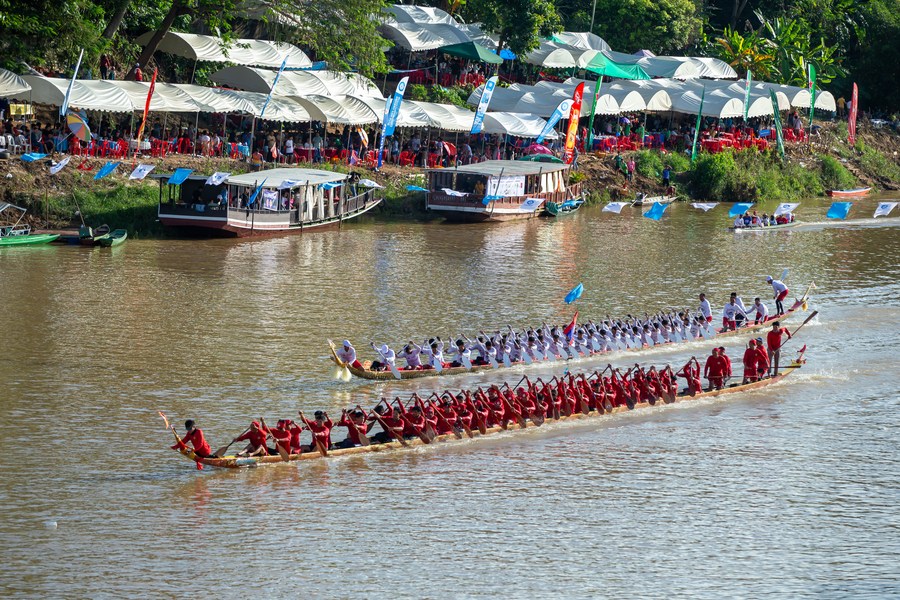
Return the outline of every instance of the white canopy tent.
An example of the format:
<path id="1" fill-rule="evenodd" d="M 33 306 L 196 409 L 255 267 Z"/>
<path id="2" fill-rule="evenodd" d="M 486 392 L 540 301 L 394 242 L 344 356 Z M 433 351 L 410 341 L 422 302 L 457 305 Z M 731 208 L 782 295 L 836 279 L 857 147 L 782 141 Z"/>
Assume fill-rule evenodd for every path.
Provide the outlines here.
<path id="1" fill-rule="evenodd" d="M 32 87 L 21 77 L 5 69 L 0 69 L 0 97 L 7 97 L 28 92 Z"/>
<path id="2" fill-rule="evenodd" d="M 572 68 L 578 66 L 578 58 L 585 51 L 582 49 L 575 49 L 567 47 L 563 45 L 547 41 L 543 41 L 538 48 L 525 55 L 522 59 L 524 63 L 547 68 Z"/>
<path id="3" fill-rule="evenodd" d="M 656 57 L 659 58 L 666 58 L 677 61 L 690 63 L 695 66 L 701 77 L 711 79 L 737 79 L 738 76 L 735 70 L 727 63 L 719 59 L 706 57 Z"/>
<path id="4" fill-rule="evenodd" d="M 585 50 L 592 50 L 605 51 L 611 49 L 608 43 L 603 39 L 595 34 L 588 32 L 559 32 L 552 37 L 560 44 L 574 48 Z"/>
<path id="5" fill-rule="evenodd" d="M 254 114 L 254 106 L 233 90 L 225 90 L 190 84 L 170 84 L 174 87 L 188 94 L 194 101 L 213 108 L 215 113 L 250 114 Z"/>
<path id="6" fill-rule="evenodd" d="M 381 97 L 381 92 L 371 80 L 359 74 L 324 71 L 284 71 L 280 77 L 276 91 L 276 95 L 295 96 L 318 95 L 329 96 L 340 96 L 344 95 Z M 278 73 L 268 70 L 245 66 L 233 66 L 221 69 L 209 77 L 211 81 L 234 88 L 268 94 Z"/>
<path id="7" fill-rule="evenodd" d="M 106 112 L 131 112 L 136 109 L 129 95 L 112 82 L 103 80 L 75 80 L 69 100 L 69 106 L 73 108 Z M 71 79 L 51 78 L 30 75 L 21 77 L 32 89 L 11 94 L 11 98 L 56 106 L 62 106 Z"/>
<path id="8" fill-rule="evenodd" d="M 226 44 L 223 39 L 213 36 L 201 35 L 169 31 L 164 37 L 158 48 L 159 51 L 191 59 L 196 61 L 230 63 L 242 65 L 279 68 L 286 57 L 288 61 L 286 66 L 292 68 L 306 68 L 312 66 L 312 62 L 304 52 L 295 46 L 286 43 L 249 39 L 236 39 Z M 140 36 L 134 41 L 143 46 L 147 45 L 155 32 L 151 31 Z"/>
<path id="9" fill-rule="evenodd" d="M 379 29 L 382 35 L 391 40 L 400 47 L 413 52 L 427 51 L 454 44 L 471 41 L 469 34 L 455 25 L 444 23 L 402 23 L 388 22 L 380 25 Z"/>
<path id="10" fill-rule="evenodd" d="M 458 24 L 458 22 L 448 13 L 438 8 L 422 6 L 394 4 L 387 6 L 384 10 L 391 16 L 389 17 L 398 23 L 415 23 L 422 24 L 433 23 Z"/>
<path id="11" fill-rule="evenodd" d="M 483 125 L 483 131 L 490 134 L 508 134 L 516 137 L 535 138 L 540 134 L 546 124 L 545 120 L 534 115 L 528 114 L 504 112 L 492 112 L 486 114 Z M 558 136 L 555 131 L 551 131 L 546 137 L 555 140 Z"/>
<path id="12" fill-rule="evenodd" d="M 155 84 L 149 111 L 156 112 L 218 112 L 214 106 L 205 104 L 194 98 L 190 94 L 174 85 L 160 82 Z M 125 81 L 117 80 L 111 82 L 125 92 L 130 97 L 132 104 L 140 110 L 145 105 L 149 89 L 149 83 L 145 82 Z"/>
<path id="13" fill-rule="evenodd" d="M 312 119 L 333 124 L 350 125 L 362 125 L 375 123 L 381 121 L 381 115 L 376 113 L 367 104 L 352 96 L 331 97 L 318 95 L 309 95 L 305 96 L 293 96 L 289 98 L 304 107 Z"/>

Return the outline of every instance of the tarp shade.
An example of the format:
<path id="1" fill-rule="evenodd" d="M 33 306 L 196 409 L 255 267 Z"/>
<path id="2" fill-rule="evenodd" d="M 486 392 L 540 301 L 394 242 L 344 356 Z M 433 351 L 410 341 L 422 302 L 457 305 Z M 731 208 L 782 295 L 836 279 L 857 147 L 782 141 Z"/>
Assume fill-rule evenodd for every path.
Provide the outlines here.
<path id="1" fill-rule="evenodd" d="M 478 61 L 493 64 L 500 64 L 504 61 L 502 58 L 485 47 L 474 42 L 464 42 L 439 48 L 441 53 L 463 58 L 469 60 Z"/>
<path id="2" fill-rule="evenodd" d="M 584 67 L 587 70 L 602 75 L 614 78 L 625 79 L 649 79 L 651 78 L 638 64 L 626 64 L 616 63 L 601 53 L 597 53 Z"/>
<path id="3" fill-rule="evenodd" d="M 107 112 L 130 112 L 136 109 L 130 97 L 112 81 L 98 80 L 75 80 L 70 97 L 69 106 L 74 108 Z M 36 103 L 62 106 L 66 91 L 70 82 L 69 79 L 43 77 L 30 75 L 21 77 L 31 87 L 31 91 L 20 92 L 10 96 L 17 99 L 30 100 Z M 143 100 L 140 106 L 143 110 Z"/>
<path id="4" fill-rule="evenodd" d="M 399 23 L 442 23 L 457 24 L 457 21 L 449 14 L 441 9 L 432 7 L 395 4 L 387 6 L 384 10 L 389 16 L 389 18 Z"/>
<path id="5" fill-rule="evenodd" d="M 5 69 L 0 69 L 0 97 L 6 97 L 27 92 L 31 89 L 30 85 L 21 77 Z"/>
<path id="6" fill-rule="evenodd" d="M 401 47 L 413 52 L 425 51 L 439 48 L 444 46 L 471 41 L 471 36 L 460 28 L 454 25 L 445 23 L 400 23 L 392 22 L 383 24 L 378 28 L 382 35 Z"/>
<path id="7" fill-rule="evenodd" d="M 250 39 L 236 39 L 226 44 L 223 39 L 213 36 L 193 34 L 169 31 L 164 37 L 158 48 L 159 51 L 199 61 L 279 68 L 285 58 L 288 57 L 287 68 L 306 68 L 312 66 L 312 62 L 304 52 L 291 44 Z M 155 32 L 151 31 L 140 36 L 134 41 L 143 46 L 147 45 Z"/>
<path id="8" fill-rule="evenodd" d="M 293 96 L 319 95 L 330 96 L 352 95 L 357 96 L 374 96 L 381 97 L 381 93 L 373 81 L 359 74 L 323 70 L 321 71 L 286 71 L 282 73 L 275 91 L 276 95 Z M 276 72 L 247 66 L 234 66 L 221 69 L 210 76 L 211 81 L 234 88 L 268 94 L 276 77 Z"/>

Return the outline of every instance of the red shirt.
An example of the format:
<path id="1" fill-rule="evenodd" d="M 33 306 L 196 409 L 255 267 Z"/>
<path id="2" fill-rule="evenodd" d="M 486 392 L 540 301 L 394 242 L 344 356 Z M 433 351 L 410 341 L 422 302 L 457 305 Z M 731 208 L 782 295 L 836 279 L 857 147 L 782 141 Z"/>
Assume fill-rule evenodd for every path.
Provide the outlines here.
<path id="1" fill-rule="evenodd" d="M 770 365 L 766 349 L 761 346 L 756 346 L 757 370 L 768 370 Z"/>
<path id="2" fill-rule="evenodd" d="M 790 340 L 790 334 L 787 328 L 782 327 L 771 331 L 767 333 L 767 344 L 769 351 L 779 350 L 782 345 L 782 334 L 785 332 Z"/>
<path id="3" fill-rule="evenodd" d="M 208 456 L 212 453 L 210 447 L 206 441 L 202 432 L 199 428 L 194 428 L 181 439 L 184 444 L 191 443 L 196 454 L 204 456 Z M 177 444 L 171 447 L 174 449 L 178 449 L 179 445 Z"/>
<path id="4" fill-rule="evenodd" d="M 756 369 L 758 359 L 756 350 L 758 350 L 756 346 L 752 347 L 748 347 L 745 351 L 743 358 L 743 363 L 745 368 L 750 369 Z"/>
<path id="5" fill-rule="evenodd" d="M 264 446 L 267 435 L 265 428 L 264 429 L 261 425 L 259 429 L 251 429 L 237 438 L 237 441 L 242 441 L 247 440 L 256 448 Z"/>
<path id="6" fill-rule="evenodd" d="M 326 449 L 330 448 L 331 441 L 330 432 L 334 425 L 330 418 L 321 423 L 314 420 L 304 419 L 305 423 L 310 430 L 312 434 L 319 442 L 323 444 Z"/>
<path id="7" fill-rule="evenodd" d="M 362 445 L 359 435 L 361 433 L 365 434 L 368 430 L 368 423 L 364 422 L 361 424 L 353 422 L 351 420 L 348 416 L 343 415 L 338 424 L 338 426 L 348 427 L 348 432 L 347 437 L 355 444 Z"/>

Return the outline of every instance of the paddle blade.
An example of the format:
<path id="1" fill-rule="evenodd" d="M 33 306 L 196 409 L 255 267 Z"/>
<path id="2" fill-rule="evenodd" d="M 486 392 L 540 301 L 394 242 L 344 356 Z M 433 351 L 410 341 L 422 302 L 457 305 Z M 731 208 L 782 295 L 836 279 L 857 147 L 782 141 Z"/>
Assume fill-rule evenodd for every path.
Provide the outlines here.
<path id="1" fill-rule="evenodd" d="M 333 371 L 333 379 L 338 380 L 343 380 L 343 374 L 346 369 L 336 366 Z"/>
<path id="2" fill-rule="evenodd" d="M 505 367 L 509 368 L 511 366 L 511 362 L 509 356 L 509 355 L 504 353 L 503 358 L 503 362 Z"/>
<path id="3" fill-rule="evenodd" d="M 394 377 L 399 380 L 403 378 L 402 377 L 399 370 L 394 363 L 388 363 L 390 368 L 390 370 Z"/>
<path id="4" fill-rule="evenodd" d="M 786 280 L 789 274 L 789 269 L 785 268 L 781 274 L 780 279 L 783 283 Z"/>
<path id="5" fill-rule="evenodd" d="M 531 357 L 527 352 L 523 350 L 522 353 L 522 357 L 526 365 L 531 365 L 533 361 Z"/>
<path id="6" fill-rule="evenodd" d="M 345 367 L 345 368 L 342 369 L 341 373 L 341 377 L 344 382 L 348 382 L 351 381 L 352 377 L 350 370 Z"/>
<path id="7" fill-rule="evenodd" d="M 472 368 L 472 364 L 470 358 L 466 355 L 464 353 L 461 357 L 461 361 L 463 365 L 467 370 L 471 370 Z"/>
<path id="8" fill-rule="evenodd" d="M 222 447 L 216 450 L 217 451 L 213 454 L 217 457 L 224 457 L 229 448 L 230 448 L 231 444 L 227 445 Z"/>
<path id="9" fill-rule="evenodd" d="M 433 357 L 432 364 L 432 365 L 437 373 L 441 373 L 443 369 L 443 366 L 441 362 L 437 357 Z"/>

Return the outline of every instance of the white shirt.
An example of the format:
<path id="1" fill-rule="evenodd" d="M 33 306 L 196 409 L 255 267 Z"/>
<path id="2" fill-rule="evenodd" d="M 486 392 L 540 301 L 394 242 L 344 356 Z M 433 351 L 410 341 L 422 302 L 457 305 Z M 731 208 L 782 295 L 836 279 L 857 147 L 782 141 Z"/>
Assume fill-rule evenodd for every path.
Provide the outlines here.
<path id="1" fill-rule="evenodd" d="M 352 347 L 342 347 L 337 350 L 336 354 L 340 360 L 347 364 L 351 364 L 357 360 L 356 350 Z"/>
<path id="2" fill-rule="evenodd" d="M 711 310 L 711 306 L 708 300 L 709 299 L 705 299 L 700 302 L 699 309 L 701 313 L 704 317 L 708 319 L 712 314 Z"/>
<path id="3" fill-rule="evenodd" d="M 771 284 L 775 292 L 776 297 L 782 292 L 788 289 L 786 285 L 782 281 L 773 279 Z"/>
<path id="4" fill-rule="evenodd" d="M 761 302 L 757 304 L 755 303 L 753 308 L 757 311 L 757 318 L 765 318 L 768 316 L 769 312 L 765 304 Z"/>

